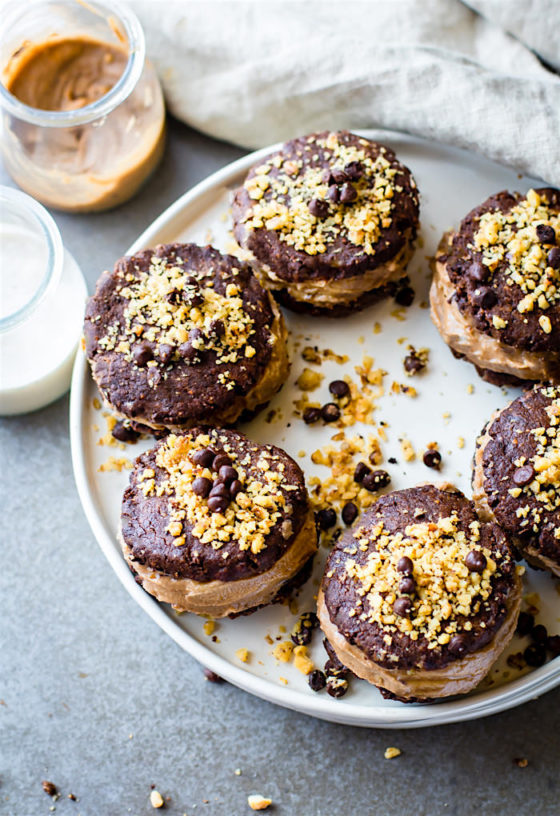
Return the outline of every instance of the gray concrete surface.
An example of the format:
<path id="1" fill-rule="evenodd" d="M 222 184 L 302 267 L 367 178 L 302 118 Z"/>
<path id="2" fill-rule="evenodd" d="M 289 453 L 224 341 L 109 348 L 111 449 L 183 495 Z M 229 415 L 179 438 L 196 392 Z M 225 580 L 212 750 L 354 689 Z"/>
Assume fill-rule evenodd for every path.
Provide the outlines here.
<path id="1" fill-rule="evenodd" d="M 208 684 L 199 665 L 158 629 L 123 590 L 94 540 L 80 506 L 73 479 L 68 434 L 68 398 L 64 398 L 39 413 L 0 421 L 2 560 L 0 584 L 0 814 L 12 816 L 123 816 L 155 813 L 148 800 L 152 784 L 169 800 L 163 813 L 178 815 L 234 816 L 250 813 L 246 795 L 257 791 L 273 799 L 276 816 L 419 816 L 489 814 L 552 816 L 560 813 L 560 689 L 517 709 L 480 721 L 416 731 L 363 730 L 324 723 L 262 702 L 229 685 Z M 160 171 L 133 201 L 112 213 L 88 216 L 54 214 L 65 242 L 83 268 L 91 292 L 98 273 L 113 262 L 154 217 L 191 185 L 241 154 L 239 149 L 213 141 L 172 122 L 166 156 Z M 40 787 L 43 779 L 54 781 L 63 796 L 54 804 Z M 395 745 L 403 751 L 398 759 L 384 760 L 384 748 Z M 513 764 L 516 756 L 529 759 L 524 770 Z"/>

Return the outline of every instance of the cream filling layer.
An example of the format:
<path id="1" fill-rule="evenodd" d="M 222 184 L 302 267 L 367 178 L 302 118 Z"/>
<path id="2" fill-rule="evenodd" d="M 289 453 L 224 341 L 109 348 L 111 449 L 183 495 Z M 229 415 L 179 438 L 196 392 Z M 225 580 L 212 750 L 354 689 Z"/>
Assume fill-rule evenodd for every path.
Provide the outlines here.
<path id="1" fill-rule="evenodd" d="M 488 503 L 488 498 L 484 486 L 483 456 L 485 447 L 491 436 L 487 432 L 479 438 L 479 443 L 475 453 L 472 482 L 473 498 L 479 516 L 484 520 L 498 523 Z M 529 544 L 527 546 L 518 536 L 512 536 L 512 542 L 530 565 L 538 568 L 547 570 L 556 576 L 560 577 L 560 563 L 542 554 L 534 547 Z M 501 411 L 497 411 L 491 416 L 490 424 L 498 417 Z"/>
<path id="2" fill-rule="evenodd" d="M 356 646 L 348 642 L 331 621 L 321 588 L 318 598 L 318 612 L 321 628 L 337 654 L 341 662 L 356 675 L 374 685 L 386 689 L 399 697 L 425 699 L 445 697 L 469 692 L 483 679 L 493 664 L 509 643 L 515 631 L 521 603 L 521 580 L 516 576 L 514 589 L 508 600 L 508 608 L 505 620 L 493 639 L 483 648 L 440 669 L 428 670 L 414 669 L 408 670 L 388 669 L 379 665 L 369 658 Z"/>
<path id="3" fill-rule="evenodd" d="M 218 618 L 270 603 L 284 584 L 297 574 L 306 562 L 317 551 L 317 538 L 313 511 L 309 511 L 304 525 L 288 549 L 269 570 L 253 577 L 231 581 L 213 580 L 205 583 L 186 578 L 176 578 L 138 563 L 131 558 L 131 551 L 124 541 L 120 530 L 118 535 L 125 559 L 141 580 L 143 588 L 158 600 L 172 605 L 177 612 L 187 611 Z"/>
<path id="4" fill-rule="evenodd" d="M 270 400 L 286 381 L 290 367 L 287 349 L 287 330 L 283 316 L 277 304 L 269 294 L 270 303 L 274 316 L 273 322 L 270 329 L 272 341 L 272 347 L 271 356 L 261 378 L 247 394 L 235 396 L 227 407 L 221 411 L 213 413 L 209 411 L 204 420 L 198 419 L 179 424 L 159 424 L 144 416 L 138 415 L 132 418 L 118 410 L 109 400 L 103 391 L 99 388 L 104 403 L 116 418 L 122 420 L 132 419 L 155 430 L 162 430 L 166 429 L 177 432 L 194 427 L 202 421 L 218 425 L 230 424 L 236 421 L 244 410 L 252 411 Z M 94 379 L 99 387 L 99 384 L 94 374 Z"/>
<path id="5" fill-rule="evenodd" d="M 434 265 L 434 274 L 430 290 L 431 317 L 443 339 L 454 351 L 465 356 L 472 363 L 482 368 L 514 376 L 520 379 L 559 382 L 560 355 L 556 353 L 532 352 L 519 350 L 501 343 L 493 337 L 477 331 L 471 319 L 460 311 L 457 305 L 452 299 L 455 290 L 449 279 L 446 266 L 438 260 Z"/>

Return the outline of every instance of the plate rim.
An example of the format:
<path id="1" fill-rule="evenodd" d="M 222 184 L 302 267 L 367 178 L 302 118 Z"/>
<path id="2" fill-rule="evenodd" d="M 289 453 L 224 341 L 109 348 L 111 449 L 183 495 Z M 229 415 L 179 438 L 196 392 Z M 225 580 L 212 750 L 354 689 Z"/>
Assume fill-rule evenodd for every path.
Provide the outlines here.
<path id="1" fill-rule="evenodd" d="M 509 709 L 535 698 L 560 685 L 560 657 L 553 659 L 543 666 L 495 689 L 488 689 L 473 697 L 454 698 L 450 701 L 414 706 L 388 707 L 345 704 L 317 695 L 311 697 L 299 690 L 281 686 L 235 665 L 208 648 L 176 623 L 171 612 L 137 584 L 120 552 L 115 546 L 115 538 L 95 504 L 93 493 L 89 486 L 85 456 L 83 412 L 91 380 L 85 352 L 80 345 L 73 368 L 69 410 L 71 454 L 74 477 L 81 504 L 95 539 L 118 578 L 129 594 L 158 626 L 192 657 L 234 685 L 260 698 L 289 709 L 335 723 L 388 729 L 428 727 L 479 718 Z M 131 254 L 147 246 L 159 232 L 172 226 L 192 203 L 221 186 L 229 186 L 253 164 L 279 147 L 279 143 L 246 154 L 209 175 L 170 204 L 136 239 L 125 254 Z M 455 155 L 470 154 L 465 150 L 396 131 L 375 129 L 356 129 L 356 133 L 372 139 L 385 139 L 418 145 Z"/>

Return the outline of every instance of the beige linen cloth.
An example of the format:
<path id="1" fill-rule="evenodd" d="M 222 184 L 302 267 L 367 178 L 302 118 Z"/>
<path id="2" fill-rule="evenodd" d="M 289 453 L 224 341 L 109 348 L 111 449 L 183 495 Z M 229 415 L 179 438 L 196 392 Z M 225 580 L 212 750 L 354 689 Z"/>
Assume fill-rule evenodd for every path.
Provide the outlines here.
<path id="1" fill-rule="evenodd" d="M 184 122 L 215 137 L 253 148 L 323 128 L 392 128 L 469 149 L 560 186 L 560 76 L 542 63 L 560 70 L 560 0 L 468 0 L 373 0 L 369 2 L 296 0 L 242 2 L 235 0 L 129 0 L 145 28 L 149 54 L 159 72 L 170 111 Z"/>

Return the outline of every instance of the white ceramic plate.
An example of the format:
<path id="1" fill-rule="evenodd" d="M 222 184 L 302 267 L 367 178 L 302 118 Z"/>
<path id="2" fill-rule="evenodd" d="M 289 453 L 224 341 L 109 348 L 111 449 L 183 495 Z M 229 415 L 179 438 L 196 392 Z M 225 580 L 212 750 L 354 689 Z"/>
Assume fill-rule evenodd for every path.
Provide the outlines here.
<path id="1" fill-rule="evenodd" d="M 505 188 L 527 190 L 532 181 L 496 164 L 459 150 L 394 133 L 367 131 L 363 134 L 389 144 L 413 172 L 421 193 L 422 244 L 408 268 L 417 294 L 413 307 L 396 314 L 392 299 L 351 317 L 334 320 L 286 314 L 292 343 L 316 345 L 350 356 L 348 365 L 325 361 L 320 369 L 325 375 L 321 388 L 311 396 L 328 402 L 328 381 L 350 373 L 367 353 L 386 371 L 384 396 L 379 399 L 375 419 L 387 422 L 388 439 L 382 449 L 395 490 L 433 479 L 434 475 L 420 461 L 427 442 L 438 441 L 445 463 L 437 479 L 452 481 L 470 495 L 470 462 L 476 436 L 493 410 L 504 405 L 518 393 L 484 384 L 469 364 L 455 360 L 432 325 L 426 307 L 429 278 L 428 257 L 434 254 L 440 235 L 489 194 Z M 190 614 L 177 615 L 169 606 L 157 602 L 137 585 L 121 555 L 116 538 L 121 496 L 128 480 L 128 471 L 99 472 L 110 455 L 132 459 L 150 445 L 143 440 L 123 451 L 98 444 L 106 429 L 103 414 L 93 406 L 96 392 L 83 352 L 76 359 L 71 395 L 71 436 L 74 470 L 82 505 L 100 546 L 126 589 L 156 623 L 197 660 L 239 687 L 272 702 L 331 721 L 373 727 L 418 727 L 476 718 L 520 704 L 560 684 L 560 658 L 522 675 L 508 667 L 504 655 L 482 686 L 467 696 L 427 705 L 409 705 L 383 700 L 378 691 L 363 681 L 353 680 L 348 695 L 338 700 L 310 690 L 304 677 L 290 664 L 278 664 L 272 653 L 282 625 L 288 633 L 297 617 L 285 606 L 275 605 L 247 617 L 217 622 L 213 639 L 203 631 L 204 620 Z M 249 167 L 274 148 L 269 148 L 245 157 L 217 172 L 177 200 L 138 239 L 128 252 L 175 240 L 209 242 L 224 250 L 231 250 L 229 207 L 231 192 L 242 180 Z M 262 415 L 242 429 L 259 442 L 275 442 L 299 460 L 306 473 L 328 474 L 325 468 L 311 464 L 309 453 L 330 441 L 332 427 L 309 427 L 293 416 L 293 400 L 302 395 L 293 383 L 306 364 L 294 349 L 291 377 L 270 406 L 280 409 L 283 419 L 267 424 Z M 552 632 L 560 632 L 560 599 L 558 583 L 549 576 L 529 569 L 526 575 L 526 593 L 538 593 L 539 619 Z M 405 377 L 402 364 L 407 343 L 431 349 L 428 372 L 410 381 Z M 298 598 L 299 612 L 311 609 L 327 550 L 322 549 L 312 578 Z M 401 453 L 399 439 L 406 436 L 421 455 L 407 464 Z M 390 391 L 392 382 L 413 384 L 419 392 L 416 399 Z M 320 635 L 316 634 L 311 653 L 318 667 L 326 661 Z M 240 647 L 250 650 L 250 661 L 242 664 L 235 653 Z M 508 652 L 520 651 L 527 644 L 515 638 Z M 382 327 L 380 334 L 372 331 L 376 320 Z M 387 464 L 389 456 L 398 459 L 398 465 Z"/>

